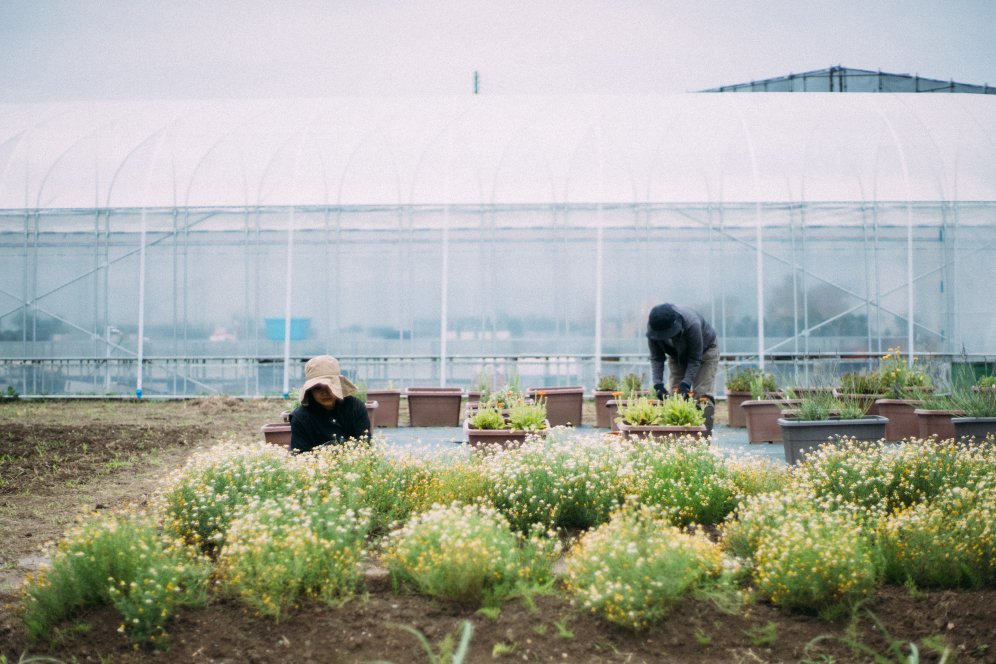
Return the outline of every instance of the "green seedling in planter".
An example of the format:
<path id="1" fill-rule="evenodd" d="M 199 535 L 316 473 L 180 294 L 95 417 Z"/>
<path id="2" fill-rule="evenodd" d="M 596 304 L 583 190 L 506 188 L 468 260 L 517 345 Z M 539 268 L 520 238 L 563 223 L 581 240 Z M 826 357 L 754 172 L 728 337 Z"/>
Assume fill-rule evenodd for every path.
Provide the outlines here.
<path id="1" fill-rule="evenodd" d="M 764 373 L 760 369 L 752 367 L 737 367 L 728 374 L 725 386 L 726 392 L 735 391 L 744 392 L 751 391 L 751 384 L 755 378 L 761 378 L 763 382 L 763 389 L 768 392 L 773 392 L 777 390 L 777 384 L 773 375 Z"/>
<path id="2" fill-rule="evenodd" d="M 925 387 L 929 385 L 929 380 L 922 368 L 909 365 L 907 360 L 902 358 L 899 348 L 889 349 L 889 353 L 881 359 L 878 375 L 882 386 L 886 388 L 890 397 L 894 399 L 900 399 L 909 398 L 906 387 Z M 917 361 L 916 356 L 912 360 Z"/>
<path id="3" fill-rule="evenodd" d="M 693 400 L 673 393 L 660 402 L 652 401 L 646 397 L 627 400 L 619 409 L 620 417 L 616 419 L 632 426 L 662 425 L 667 426 L 701 426 L 704 422 L 704 417 Z"/>
<path id="4" fill-rule="evenodd" d="M 597 391 L 619 392 L 620 391 L 620 384 L 616 376 L 612 375 L 606 375 L 599 378 L 596 388 Z"/>
<path id="5" fill-rule="evenodd" d="M 996 388 L 996 375 L 988 375 L 980 377 L 977 383 L 977 386 L 982 389 L 991 389 Z M 14 388 L 9 388 L 7 389 L 11 390 Z"/>
<path id="6" fill-rule="evenodd" d="M 489 405 L 482 405 L 474 416 L 468 419 L 471 426 L 480 429 L 494 430 L 507 428 L 502 414 L 500 408 Z"/>
<path id="7" fill-rule="evenodd" d="M 490 393 L 488 399 L 485 401 L 482 394 L 482 405 L 486 404 L 492 407 L 500 408 L 512 408 L 515 404 L 525 402 L 526 398 L 518 386 L 518 380 L 515 384 L 507 383 L 500 389 L 494 392 Z"/>
<path id="8" fill-rule="evenodd" d="M 645 374 L 638 375 L 630 373 L 623 379 L 622 388 L 624 394 L 628 397 L 641 390 L 643 386 L 643 382 L 645 378 Z"/>
<path id="9" fill-rule="evenodd" d="M 356 384 L 358 389 L 354 396 L 364 403 L 368 402 L 368 384 L 365 378 L 356 382 Z"/>
<path id="10" fill-rule="evenodd" d="M 965 386 L 959 386 L 953 390 L 951 394 L 943 398 L 943 402 L 947 407 L 938 410 L 950 410 L 963 412 L 965 417 L 976 418 L 987 418 L 996 417 L 996 390 L 990 389 L 981 389 L 975 390 Z"/>
<path id="11" fill-rule="evenodd" d="M 801 421 L 820 421 L 829 420 L 832 415 L 836 415 L 843 419 L 862 419 L 871 405 L 871 401 L 846 397 L 835 397 L 830 393 L 821 391 L 812 393 L 801 399 L 795 414 L 795 419 Z M 793 400 L 797 398 L 795 391 L 789 387 L 785 387 L 785 393 L 786 397 Z"/>
<path id="12" fill-rule="evenodd" d="M 512 429 L 523 431 L 539 431 L 546 428 L 546 412 L 545 399 L 540 398 L 535 404 L 529 404 L 522 402 L 516 403 L 510 408 L 509 415 L 509 419 Z"/>

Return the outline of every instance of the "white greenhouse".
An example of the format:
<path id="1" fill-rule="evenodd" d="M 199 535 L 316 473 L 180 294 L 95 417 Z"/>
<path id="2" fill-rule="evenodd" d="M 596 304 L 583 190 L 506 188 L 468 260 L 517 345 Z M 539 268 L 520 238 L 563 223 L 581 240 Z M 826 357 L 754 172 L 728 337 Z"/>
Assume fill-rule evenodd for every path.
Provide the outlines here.
<path id="1" fill-rule="evenodd" d="M 996 100 L 986 95 L 772 94 L 667 96 L 334 98 L 257 101 L 124 102 L 0 105 L 0 388 L 27 394 L 139 394 L 162 396 L 220 392 L 251 395 L 287 392 L 303 375 L 303 359 L 327 352 L 372 387 L 447 384 L 468 386 L 482 367 L 519 371 L 525 385 L 594 384 L 596 374 L 649 371 L 644 331 L 648 308 L 665 301 L 697 308 L 716 327 L 725 360 L 803 366 L 821 358 L 868 362 L 893 348 L 950 362 L 996 357 Z"/>

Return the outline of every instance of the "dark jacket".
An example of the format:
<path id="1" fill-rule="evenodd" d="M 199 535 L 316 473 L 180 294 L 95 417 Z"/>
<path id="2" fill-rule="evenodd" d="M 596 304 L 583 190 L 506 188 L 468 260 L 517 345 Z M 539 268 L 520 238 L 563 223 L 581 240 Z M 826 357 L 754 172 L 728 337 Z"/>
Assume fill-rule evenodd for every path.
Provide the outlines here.
<path id="1" fill-rule="evenodd" d="M 365 404 L 356 397 L 348 396 L 338 401 L 331 410 L 324 408 L 312 398 L 307 406 L 299 406 L 290 415 L 291 433 L 291 452 L 303 452 L 327 444 L 341 444 L 351 438 L 370 441 L 370 423 Z"/>
<path id="2" fill-rule="evenodd" d="M 677 336 L 665 341 L 648 340 L 652 369 L 653 384 L 663 383 L 664 364 L 667 356 L 674 358 L 686 369 L 681 382 L 692 385 L 700 367 L 704 351 L 716 344 L 718 336 L 710 324 L 696 311 L 688 307 L 672 305 L 675 310 L 682 318 L 682 327 Z"/>

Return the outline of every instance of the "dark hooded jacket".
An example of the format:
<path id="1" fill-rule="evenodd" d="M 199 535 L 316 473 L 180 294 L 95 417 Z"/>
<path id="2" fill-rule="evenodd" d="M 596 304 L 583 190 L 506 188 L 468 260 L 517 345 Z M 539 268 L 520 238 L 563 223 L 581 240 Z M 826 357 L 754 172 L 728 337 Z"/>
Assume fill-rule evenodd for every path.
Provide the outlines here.
<path id="1" fill-rule="evenodd" d="M 689 307 L 672 305 L 675 311 L 681 316 L 682 322 L 681 330 L 676 336 L 664 341 L 659 341 L 648 338 L 652 370 L 653 384 L 663 383 L 664 366 L 667 356 L 674 358 L 686 369 L 681 382 L 692 385 L 701 365 L 703 352 L 718 342 L 716 332 L 708 322 L 697 312 Z"/>
<path id="2" fill-rule="evenodd" d="M 308 405 L 299 406 L 290 414 L 292 452 L 304 452 L 326 444 L 342 444 L 349 439 L 353 439 L 369 441 L 371 436 L 369 419 L 365 403 L 353 396 L 349 396 L 337 401 L 332 409 L 326 409 L 311 398 Z"/>

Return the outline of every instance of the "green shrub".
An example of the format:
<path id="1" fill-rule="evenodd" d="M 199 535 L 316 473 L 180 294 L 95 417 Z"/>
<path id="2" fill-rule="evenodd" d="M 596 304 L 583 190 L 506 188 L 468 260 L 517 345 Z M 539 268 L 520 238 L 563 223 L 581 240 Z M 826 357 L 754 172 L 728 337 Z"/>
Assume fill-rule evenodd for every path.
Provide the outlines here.
<path id="1" fill-rule="evenodd" d="M 685 526 L 691 523 L 712 524 L 721 522 L 737 506 L 739 493 L 730 468 L 722 458 L 714 453 L 709 442 L 696 438 L 684 437 L 651 442 L 634 441 L 631 456 L 631 471 L 627 474 L 634 479 L 627 493 L 637 494 L 640 503 L 647 505 L 658 505 L 671 523 L 677 526 Z"/>
<path id="2" fill-rule="evenodd" d="M 900 444 L 864 443 L 849 442 L 839 446 L 825 446 L 811 454 L 798 470 L 798 476 L 808 492 L 827 509 L 847 508 L 861 515 L 878 515 L 923 502 L 928 502 L 946 489 L 958 487 L 973 488 L 982 483 L 991 483 L 996 477 L 996 451 L 985 446 L 965 446 L 937 445 L 930 441 L 912 440 Z"/>
<path id="3" fill-rule="evenodd" d="M 723 568 L 723 559 L 718 548 L 703 536 L 684 534 L 666 522 L 658 510 L 645 507 L 624 509 L 614 514 L 611 521 L 585 534 L 567 557 L 567 588 L 588 608 L 616 624 L 635 630 L 640 630 L 663 619 L 687 592 L 712 578 L 718 578 Z"/>
<path id="4" fill-rule="evenodd" d="M 876 557 L 874 548 L 859 525 L 843 512 L 822 513 L 806 509 L 786 509 L 779 514 L 769 515 L 770 525 L 759 535 L 754 561 L 754 578 L 758 590 L 775 604 L 793 609 L 820 611 L 848 604 L 867 596 L 876 589 L 880 562 Z"/>
<path id="5" fill-rule="evenodd" d="M 205 452 L 192 456 L 180 472 L 172 474 L 152 499 L 160 521 L 167 532 L 210 552 L 223 545 L 224 537 L 236 509 L 252 500 L 287 495 L 301 486 L 304 479 L 299 471 L 301 464 L 298 457 L 290 458 L 285 449 L 272 445 L 243 445 L 226 441 Z"/>
<path id="6" fill-rule="evenodd" d="M 620 392 L 621 391 L 619 379 L 614 375 L 607 375 L 605 376 L 600 376 L 595 389 L 599 391 Z"/>
<path id="7" fill-rule="evenodd" d="M 553 558 L 559 551 L 559 542 L 555 539 L 542 539 L 536 530 L 530 538 L 512 532 L 507 521 L 494 509 L 481 505 L 462 505 L 456 503 L 446 507 L 438 505 L 416 516 L 406 525 L 389 535 L 385 544 L 384 561 L 397 581 L 410 584 L 420 593 L 444 599 L 493 606 L 512 595 L 550 582 L 553 577 L 550 568 Z"/>
<path id="8" fill-rule="evenodd" d="M 301 597 L 329 601 L 349 594 L 360 584 L 362 577 L 358 564 L 365 555 L 364 540 L 369 528 L 369 516 L 366 510 L 355 511 L 351 506 L 355 497 L 342 494 L 338 488 L 324 494 L 313 486 L 285 497 L 255 500 L 244 507 L 236 520 L 232 523 L 218 561 L 218 575 L 251 606 L 261 613 L 278 617 L 290 611 Z"/>
<path id="9" fill-rule="evenodd" d="M 632 445 L 614 436 L 612 440 L 569 433 L 554 433 L 541 440 L 532 440 L 517 448 L 491 452 L 480 456 L 481 469 L 487 481 L 487 500 L 499 510 L 517 531 L 527 532 L 535 523 L 545 528 L 588 528 L 605 522 L 613 510 L 622 500 L 631 481 L 628 472 L 619 468 L 631 455 Z"/>
<path id="10" fill-rule="evenodd" d="M 639 397 L 623 401 L 619 406 L 618 411 L 620 416 L 617 420 L 636 426 L 656 425 L 685 426 L 701 426 L 704 422 L 704 417 L 693 399 L 675 393 L 669 395 L 659 402 L 653 401 L 646 397 Z"/>
<path id="11" fill-rule="evenodd" d="M 371 532 L 384 533 L 393 523 L 406 521 L 416 509 L 425 504 L 434 484 L 434 465 L 425 457 L 390 449 L 375 441 L 373 445 L 362 443 L 323 447 L 298 457 L 305 466 L 308 483 L 322 487 L 339 486 L 345 494 L 348 486 L 355 492 L 357 506 L 370 509 Z"/>
<path id="12" fill-rule="evenodd" d="M 786 490 L 746 497 L 735 513 L 728 516 L 723 528 L 722 547 L 738 558 L 753 559 L 763 539 L 769 532 L 785 519 L 787 514 L 800 511 L 815 512 L 817 507 L 804 492 Z"/>
<path id="13" fill-rule="evenodd" d="M 204 585 L 208 572 L 204 561 L 180 541 L 170 541 L 159 534 L 155 522 L 142 515 L 115 514 L 102 518 L 88 519 L 72 530 L 56 546 L 50 557 L 50 566 L 27 578 L 21 593 L 21 612 L 31 638 L 46 637 L 54 625 L 88 606 L 114 604 L 125 620 L 119 630 L 138 640 L 147 639 L 154 643 L 165 636 L 164 625 L 179 606 L 200 604 L 204 601 Z"/>
<path id="14" fill-rule="evenodd" d="M 996 583 L 996 489 L 991 484 L 974 491 L 958 487 L 947 489 L 930 504 L 922 503 L 901 511 L 881 523 L 880 536 L 885 562 L 885 574 L 888 581 L 900 585 L 910 580 L 920 587 L 964 588 L 993 587 Z"/>
<path id="15" fill-rule="evenodd" d="M 888 390 L 888 385 L 881 375 L 876 372 L 864 375 L 853 372 L 841 376 L 841 392 L 848 394 L 870 394 L 872 395 L 883 394 Z"/>

